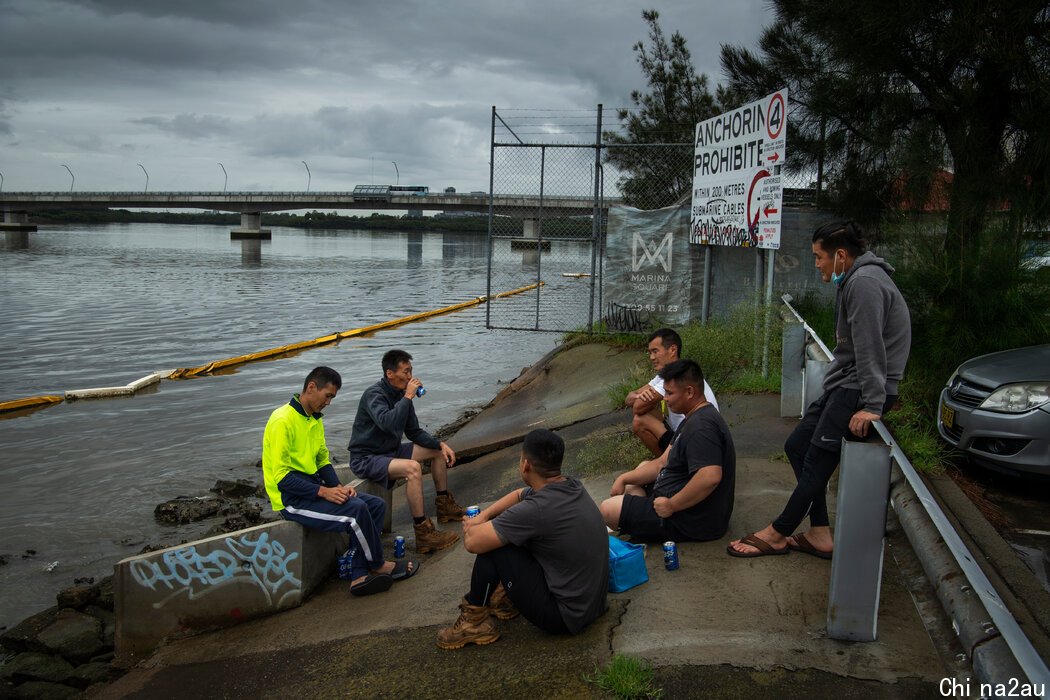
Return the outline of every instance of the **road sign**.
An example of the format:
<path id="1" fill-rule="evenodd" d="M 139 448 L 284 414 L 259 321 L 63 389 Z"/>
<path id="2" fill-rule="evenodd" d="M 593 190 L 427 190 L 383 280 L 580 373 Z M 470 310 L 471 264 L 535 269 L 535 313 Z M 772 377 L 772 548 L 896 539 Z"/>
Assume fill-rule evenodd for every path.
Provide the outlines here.
<path id="1" fill-rule="evenodd" d="M 787 129 L 787 90 L 785 89 L 734 110 L 697 124 L 694 145 L 694 174 L 689 243 L 774 249 L 780 248 L 782 200 L 782 169 L 784 164 Z"/>

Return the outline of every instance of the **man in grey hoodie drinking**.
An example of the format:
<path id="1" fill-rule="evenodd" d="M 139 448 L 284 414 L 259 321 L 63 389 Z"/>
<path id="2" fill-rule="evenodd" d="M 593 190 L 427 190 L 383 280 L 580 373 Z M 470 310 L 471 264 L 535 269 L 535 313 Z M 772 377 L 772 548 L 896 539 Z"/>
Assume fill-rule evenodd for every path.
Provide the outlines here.
<path id="1" fill-rule="evenodd" d="M 767 527 L 728 544 L 727 553 L 739 557 L 754 557 L 799 551 L 825 559 L 832 557 L 833 542 L 825 496 L 827 485 L 838 464 L 842 439 L 863 441 L 875 432 L 871 426 L 896 404 L 899 383 L 909 355 L 911 339 L 910 311 L 892 279 L 893 267 L 866 249 L 862 228 L 852 221 L 828 223 L 815 231 L 812 247 L 816 266 L 825 282 L 836 284 L 835 319 L 836 346 L 823 383 L 824 394 L 810 406 L 784 446 L 798 482 L 781 515 Z M 804 532 L 794 533 L 808 513 L 811 528 Z"/>

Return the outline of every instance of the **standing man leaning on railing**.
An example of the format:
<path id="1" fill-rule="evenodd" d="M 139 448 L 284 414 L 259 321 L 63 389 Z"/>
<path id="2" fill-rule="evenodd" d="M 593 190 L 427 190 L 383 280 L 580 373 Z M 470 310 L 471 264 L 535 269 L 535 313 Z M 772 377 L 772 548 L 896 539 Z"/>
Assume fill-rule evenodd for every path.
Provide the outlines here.
<path id="1" fill-rule="evenodd" d="M 866 249 L 863 231 L 855 222 L 829 222 L 815 231 L 812 247 L 816 265 L 824 282 L 836 284 L 835 317 L 836 346 L 823 383 L 824 394 L 810 406 L 784 446 L 798 482 L 781 515 L 766 528 L 729 543 L 727 551 L 730 556 L 753 557 L 786 553 L 793 549 L 825 559 L 832 557 L 833 541 L 825 495 L 829 480 L 838 464 L 842 439 L 865 440 L 876 432 L 870 427 L 895 405 L 900 381 L 910 352 L 911 334 L 910 315 L 905 301 L 891 278 L 895 268 Z M 808 514 L 811 522 L 809 531 L 792 534 Z"/>

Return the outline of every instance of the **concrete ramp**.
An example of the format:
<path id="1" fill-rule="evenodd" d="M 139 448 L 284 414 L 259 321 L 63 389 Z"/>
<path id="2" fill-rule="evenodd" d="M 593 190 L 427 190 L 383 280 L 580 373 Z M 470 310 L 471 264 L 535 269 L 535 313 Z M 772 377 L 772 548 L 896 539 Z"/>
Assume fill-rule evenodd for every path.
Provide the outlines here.
<path id="1" fill-rule="evenodd" d="M 644 356 L 638 350 L 623 350 L 597 344 L 587 344 L 552 353 L 528 369 L 482 411 L 448 441 L 460 457 L 468 457 L 519 442 L 528 432 L 536 428 L 556 429 L 607 413 L 611 410 L 610 389 L 624 379 Z"/>

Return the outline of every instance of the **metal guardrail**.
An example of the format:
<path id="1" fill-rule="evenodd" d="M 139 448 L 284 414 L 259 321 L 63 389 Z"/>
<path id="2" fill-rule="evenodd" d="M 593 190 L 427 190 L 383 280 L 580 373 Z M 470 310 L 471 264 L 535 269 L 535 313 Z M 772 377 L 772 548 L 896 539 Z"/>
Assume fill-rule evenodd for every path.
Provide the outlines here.
<path id="1" fill-rule="evenodd" d="M 910 493 L 902 495 L 896 484 L 891 502 L 916 551 L 944 609 L 951 619 L 953 628 L 967 652 L 974 671 L 981 683 L 995 686 L 1002 684 L 1009 690 L 1011 682 L 1017 683 L 1016 670 L 1023 674 L 1032 688 L 1038 689 L 1044 698 L 1050 685 L 1050 670 L 1021 628 L 992 584 L 954 528 L 928 488 L 886 426 L 877 420 L 874 426 L 900 472 Z M 831 359 L 831 352 L 790 303 L 790 295 L 784 295 L 782 301 L 810 339 Z M 788 357 L 789 347 L 785 341 L 782 382 L 799 384 L 798 379 L 786 375 L 793 366 L 797 374 L 803 373 L 806 356 Z M 922 511 L 934 529 L 927 529 L 924 523 L 913 515 L 908 505 L 916 501 L 922 505 Z M 953 562 L 936 562 L 938 544 L 946 547 Z M 954 572 L 945 569 L 953 565 L 966 581 L 960 581 Z"/>

